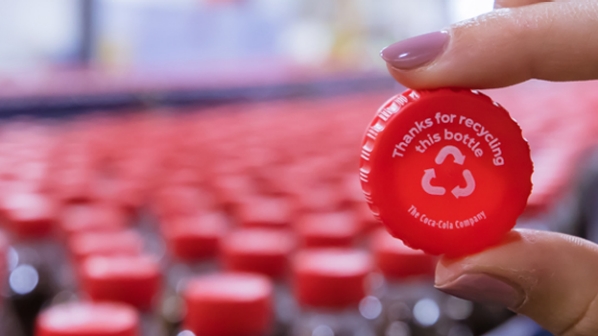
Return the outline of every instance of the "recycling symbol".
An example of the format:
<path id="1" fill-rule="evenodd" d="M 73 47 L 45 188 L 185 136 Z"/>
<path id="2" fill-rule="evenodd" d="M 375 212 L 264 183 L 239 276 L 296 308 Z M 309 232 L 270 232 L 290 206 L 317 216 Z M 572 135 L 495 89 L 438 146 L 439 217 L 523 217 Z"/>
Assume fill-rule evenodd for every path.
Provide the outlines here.
<path id="1" fill-rule="evenodd" d="M 433 186 L 430 181 L 436 177 L 436 173 L 433 167 L 429 169 L 425 169 L 421 182 L 422 187 L 425 192 L 431 195 L 444 195 L 446 192 L 446 188 L 439 186 Z M 462 173 L 467 185 L 463 188 L 457 186 L 451 190 L 451 192 L 455 198 L 466 197 L 472 194 L 475 189 L 475 180 L 471 172 L 466 168 Z M 452 155 L 456 164 L 463 165 L 465 157 L 457 147 L 449 145 L 441 149 L 435 159 L 435 163 L 438 165 L 442 164 L 449 155 Z"/>

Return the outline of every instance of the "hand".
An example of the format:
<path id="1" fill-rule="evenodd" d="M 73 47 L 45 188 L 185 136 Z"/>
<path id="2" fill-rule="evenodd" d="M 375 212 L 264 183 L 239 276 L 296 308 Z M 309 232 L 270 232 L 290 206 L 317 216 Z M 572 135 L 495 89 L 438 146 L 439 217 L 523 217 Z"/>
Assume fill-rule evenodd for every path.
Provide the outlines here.
<path id="1" fill-rule="evenodd" d="M 397 81 L 410 88 L 460 87 L 473 88 L 492 88 L 512 85 L 532 78 L 559 81 L 598 79 L 598 1 L 578 0 L 547 2 L 536 0 L 498 0 L 495 6 L 502 7 L 490 13 L 450 26 L 447 30 L 414 37 L 391 45 L 382 51 L 382 57 L 387 61 L 390 72 Z"/>
<path id="2" fill-rule="evenodd" d="M 532 78 L 556 81 L 598 79 L 598 1 L 582 1 L 497 0 L 495 11 L 467 21 L 456 24 L 443 31 L 424 35 L 395 43 L 382 51 L 382 57 L 387 61 L 389 70 L 393 77 L 405 86 L 412 88 L 458 87 L 475 88 L 493 88 L 515 84 Z M 445 292 L 474 301 L 501 304 L 516 312 L 529 316 L 555 335 L 598 335 L 598 245 L 579 238 L 557 233 L 516 230 L 509 233 L 499 245 L 477 254 L 454 260 L 442 258 L 436 270 L 436 287 Z"/>
<path id="3" fill-rule="evenodd" d="M 446 293 L 477 302 L 499 304 L 533 319 L 555 335 L 585 336 L 598 335 L 598 246 L 580 238 L 558 233 L 528 230 L 514 230 L 509 233 L 499 245 L 477 254 L 454 260 L 442 258 L 437 267 L 435 283 L 437 288 Z"/>

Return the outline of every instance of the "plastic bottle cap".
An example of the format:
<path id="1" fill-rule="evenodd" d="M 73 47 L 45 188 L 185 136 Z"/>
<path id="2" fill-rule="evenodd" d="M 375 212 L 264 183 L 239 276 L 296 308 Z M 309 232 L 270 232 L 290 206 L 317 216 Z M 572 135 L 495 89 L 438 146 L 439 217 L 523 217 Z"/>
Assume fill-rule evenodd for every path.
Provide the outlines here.
<path id="1" fill-rule="evenodd" d="M 114 303 L 79 303 L 67 303 L 54 306 L 44 311 L 38 316 L 36 324 L 36 336 L 138 336 L 139 320 L 138 314 L 131 306 Z"/>
<path id="2" fill-rule="evenodd" d="M 92 256 L 111 256 L 126 255 L 130 256 L 141 255 L 143 248 L 143 241 L 141 237 L 137 232 L 129 230 L 122 230 L 124 231 L 82 233 L 76 234 L 71 237 L 68 242 L 69 249 L 75 260 L 78 264 L 86 258 Z"/>
<path id="3" fill-rule="evenodd" d="M 99 256 L 89 258 L 84 261 L 81 268 L 82 286 L 84 291 L 95 301 L 114 301 L 127 303 L 141 309 L 150 309 L 152 306 L 152 302 L 159 290 L 160 286 L 160 271 L 158 263 L 152 258 L 145 256 L 125 256 L 103 257 Z"/>
<path id="4" fill-rule="evenodd" d="M 252 182 L 248 176 L 241 174 L 232 174 L 228 175 L 218 175 L 218 178 L 214 178 L 212 182 L 215 195 L 218 201 L 221 206 L 228 207 L 237 205 L 241 202 L 255 193 L 255 188 Z"/>
<path id="5" fill-rule="evenodd" d="M 218 252 L 221 240 L 227 232 L 229 226 L 225 216 L 218 213 L 204 213 L 193 216 L 174 219 L 166 221 L 162 228 L 166 240 L 171 253 L 177 258 L 184 261 L 195 261 L 203 259 L 215 257 Z"/>
<path id="6" fill-rule="evenodd" d="M 94 170 L 86 166 L 85 162 L 64 167 L 61 168 L 58 173 L 57 184 L 55 187 L 57 191 L 57 195 L 62 198 L 63 201 L 68 202 L 84 202 L 92 200 L 93 188 L 92 182 L 93 180 L 93 174 Z"/>
<path id="7" fill-rule="evenodd" d="M 363 202 L 355 204 L 353 207 L 358 220 L 360 223 L 361 229 L 363 233 L 370 233 L 383 226 L 380 220 L 376 219 L 373 214 L 368 205 L 364 200 Z"/>
<path id="8" fill-rule="evenodd" d="M 366 277 L 371 270 L 372 266 L 370 257 L 364 252 L 350 249 L 316 249 L 312 250 L 304 250 L 297 255 L 293 263 L 294 283 L 294 290 L 297 301 L 304 306 L 328 308 L 344 308 L 357 305 L 362 298 L 366 296 L 365 283 Z"/>
<path id="9" fill-rule="evenodd" d="M 209 209 L 213 203 L 210 197 L 196 188 L 189 186 L 169 186 L 159 191 L 156 196 L 155 203 L 156 209 L 160 218 L 165 219 L 173 218 L 181 216 L 187 216 L 195 214 L 201 209 Z"/>
<path id="10" fill-rule="evenodd" d="M 24 192 L 16 192 L 4 196 L 2 207 L 8 222 L 10 230 L 20 236 L 25 237 L 37 237 L 49 234 L 52 230 L 57 217 L 57 207 L 48 196 L 36 193 Z"/>
<path id="11" fill-rule="evenodd" d="M 94 204 L 82 204 L 78 205 L 70 205 L 64 209 L 63 214 L 59 222 L 60 227 L 67 237 L 76 233 L 89 232 L 102 232 L 122 230 L 127 227 L 127 216 L 122 210 L 114 206 Z"/>
<path id="12" fill-rule="evenodd" d="M 222 273 L 195 278 L 188 283 L 184 293 L 187 309 L 184 324 L 185 329 L 189 329 L 197 335 L 224 336 L 243 335 L 261 335 L 266 333 L 272 320 L 272 299 L 273 287 L 269 279 L 261 275 L 241 273 Z"/>
<path id="13" fill-rule="evenodd" d="M 392 279 L 402 279 L 415 276 L 420 276 L 433 277 L 436 263 L 436 257 L 426 254 L 420 250 L 415 250 L 408 247 L 400 240 L 391 236 L 385 229 L 380 229 L 371 234 L 370 248 L 373 253 L 374 261 L 378 269 L 383 273 L 385 277 Z"/>
<path id="14" fill-rule="evenodd" d="M 289 232 L 278 230 L 252 228 L 254 229 L 240 229 L 232 232 L 222 241 L 222 256 L 225 268 L 232 271 L 250 272 L 263 274 L 275 278 L 279 278 L 285 275 L 289 262 L 289 257 L 296 245 L 295 237 Z"/>
<path id="15" fill-rule="evenodd" d="M 339 190 L 338 186 L 331 183 L 320 183 L 312 185 L 299 187 L 300 188 L 294 191 L 297 205 L 301 212 L 313 212 L 334 211 L 339 209 L 342 204 L 342 200 L 343 196 Z"/>
<path id="16" fill-rule="evenodd" d="M 237 216 L 240 224 L 245 227 L 280 228 L 288 228 L 293 216 L 293 211 L 289 199 L 282 197 L 273 197 L 253 196 L 255 197 L 248 198 L 239 205 L 237 211 Z"/>
<path id="17" fill-rule="evenodd" d="M 297 223 L 296 230 L 301 239 L 304 246 L 309 247 L 349 247 L 353 246 L 358 235 L 361 229 L 356 220 L 350 213 L 342 212 L 331 212 L 329 213 L 319 213 L 306 215 Z"/>
<path id="18" fill-rule="evenodd" d="M 431 91 L 407 91 L 390 99 L 380 109 L 366 132 L 361 154 L 360 175 L 366 197 L 374 214 L 379 217 L 392 235 L 403 240 L 409 246 L 433 254 L 461 255 L 475 252 L 499 241 L 513 226 L 524 209 L 531 190 L 531 176 L 533 169 L 528 144 L 522 136 L 520 128 L 504 109 L 479 92 L 467 90 L 440 89 Z"/>

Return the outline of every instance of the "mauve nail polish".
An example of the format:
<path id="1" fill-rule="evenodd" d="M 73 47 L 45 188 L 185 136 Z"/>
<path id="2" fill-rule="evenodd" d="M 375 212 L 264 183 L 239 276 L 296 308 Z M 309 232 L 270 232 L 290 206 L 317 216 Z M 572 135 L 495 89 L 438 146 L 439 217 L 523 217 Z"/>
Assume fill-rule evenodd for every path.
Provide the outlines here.
<path id="1" fill-rule="evenodd" d="M 439 56 L 444 51 L 449 40 L 449 33 L 446 31 L 439 31 L 414 37 L 392 44 L 381 51 L 381 57 L 393 67 L 402 70 L 409 70 L 417 68 L 431 62 Z"/>
<path id="2" fill-rule="evenodd" d="M 482 303 L 495 304 L 510 308 L 514 308 L 520 305 L 523 301 L 525 297 L 522 290 L 518 290 L 509 284 L 489 275 L 488 274 L 464 274 L 447 284 L 436 286 L 436 288 L 448 294 L 456 296 L 464 299 Z"/>

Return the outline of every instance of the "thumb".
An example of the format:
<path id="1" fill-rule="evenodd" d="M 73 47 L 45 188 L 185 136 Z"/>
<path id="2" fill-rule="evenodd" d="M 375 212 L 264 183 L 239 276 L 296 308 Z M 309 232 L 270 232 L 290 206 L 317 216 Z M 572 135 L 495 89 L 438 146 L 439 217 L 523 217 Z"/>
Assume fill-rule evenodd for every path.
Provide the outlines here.
<path id="1" fill-rule="evenodd" d="M 524 81 L 532 78 L 559 81 L 593 79 L 598 78 L 598 63 L 595 58 L 598 53 L 598 1 L 573 1 L 571 2 L 546 2 L 515 8 L 502 8 L 470 20 L 455 24 L 445 31 L 418 36 L 391 45 L 382 51 L 381 56 L 387 62 L 390 73 L 401 83 L 408 87 L 417 89 L 443 87 L 491 88 L 505 86 Z"/>
<path id="2" fill-rule="evenodd" d="M 598 245 L 576 237 L 558 233 L 527 230 L 517 230 L 509 233 L 501 244 L 480 253 L 456 260 L 444 258 L 439 262 L 436 272 L 436 287 L 442 291 L 466 299 L 486 303 L 500 304 L 531 318 L 555 335 L 598 335 L 598 305 L 596 298 L 598 291 Z"/>

